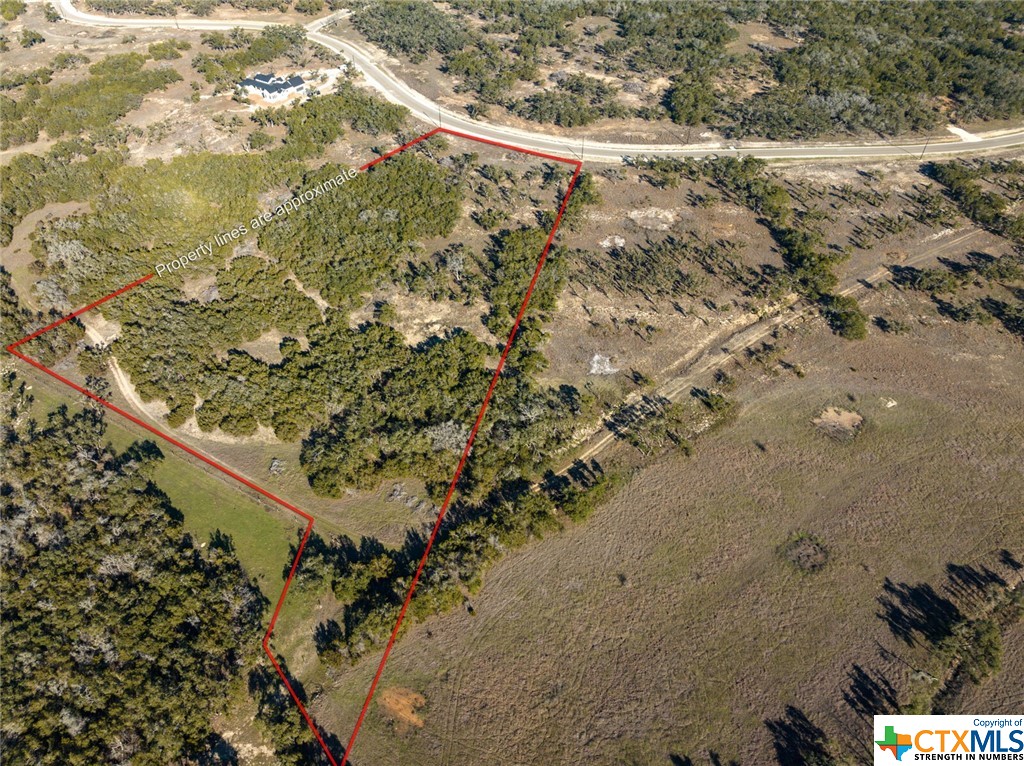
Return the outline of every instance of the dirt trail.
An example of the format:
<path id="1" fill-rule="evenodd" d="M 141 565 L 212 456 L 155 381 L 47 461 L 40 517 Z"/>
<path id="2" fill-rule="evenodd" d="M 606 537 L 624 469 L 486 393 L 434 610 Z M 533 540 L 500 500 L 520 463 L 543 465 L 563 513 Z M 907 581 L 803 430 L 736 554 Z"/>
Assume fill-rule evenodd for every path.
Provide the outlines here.
<path id="1" fill-rule="evenodd" d="M 310 288 L 306 288 L 294 273 L 295 272 L 289 270 L 287 280 L 293 281 L 297 289 L 306 296 L 313 300 L 320 310 L 322 317 L 331 307 L 320 293 Z"/>
<path id="2" fill-rule="evenodd" d="M 775 316 L 757 319 L 723 337 L 718 335 L 701 350 L 691 351 L 666 370 L 686 363 L 684 370 L 656 387 L 648 394 L 674 401 L 690 391 L 700 377 L 734 358 L 743 350 L 768 337 L 779 327 L 789 322 L 805 319 L 816 309 L 810 304 L 792 312 L 786 311 L 798 302 L 797 296 L 791 294 L 782 310 Z M 589 462 L 617 440 L 616 435 L 602 426 L 586 439 L 586 447 L 574 455 L 571 461 L 561 467 L 557 472 L 564 473 L 577 461 Z M 938 256 L 981 233 L 980 229 L 969 227 L 954 238 L 906 259 L 900 265 L 912 265 Z M 889 275 L 889 268 L 882 266 L 865 276 L 849 278 L 853 283 L 838 292 L 842 295 L 850 295 L 868 289 L 864 282 L 872 283 Z"/>
<path id="3" fill-rule="evenodd" d="M 138 394 L 128 375 L 120 367 L 116 359 L 111 358 L 109 364 L 112 380 L 131 407 L 147 419 L 161 425 L 163 416 L 168 412 L 165 406 L 161 408 L 160 403 L 146 404 Z M 80 317 L 85 328 L 86 336 L 96 345 L 107 345 L 116 337 L 120 330 L 119 325 L 107 321 L 101 317 L 84 316 Z"/>
<path id="4" fill-rule="evenodd" d="M 253 436 L 235 437 L 218 430 L 211 432 L 203 432 L 191 417 L 180 429 L 170 429 L 164 419 L 169 410 L 164 403 L 158 401 L 147 403 L 141 399 L 129 376 L 119 365 L 115 358 L 111 358 L 109 364 L 112 381 L 131 408 L 144 418 L 164 430 L 199 441 L 228 444 L 266 444 L 279 442 L 271 429 L 261 426 Z M 82 316 L 81 318 L 88 338 L 94 343 L 102 345 L 109 344 L 120 330 L 119 326 L 102 318 Z"/>

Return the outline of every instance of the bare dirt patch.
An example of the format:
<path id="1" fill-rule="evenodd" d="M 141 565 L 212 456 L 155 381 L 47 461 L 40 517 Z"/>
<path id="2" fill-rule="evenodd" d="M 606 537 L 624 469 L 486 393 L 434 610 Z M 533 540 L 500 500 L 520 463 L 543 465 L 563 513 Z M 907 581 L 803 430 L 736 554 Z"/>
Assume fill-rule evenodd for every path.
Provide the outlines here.
<path id="1" fill-rule="evenodd" d="M 426 705 L 426 698 L 421 694 L 406 688 L 396 687 L 389 687 L 381 690 L 377 699 L 378 704 L 388 717 L 392 719 L 399 733 L 405 733 L 413 727 L 421 729 L 424 725 L 424 720 L 416 711 Z"/>
<path id="2" fill-rule="evenodd" d="M 838 441 L 851 441 L 856 437 L 865 422 L 863 416 L 856 412 L 835 407 L 828 407 L 811 421 L 822 433 Z"/>
<path id="3" fill-rule="evenodd" d="M 673 210 L 657 208 L 648 208 L 646 209 L 629 211 L 628 218 L 641 228 L 662 231 L 666 231 L 672 228 L 672 226 L 678 219 L 677 213 Z"/>
<path id="4" fill-rule="evenodd" d="M 252 356 L 270 364 L 279 364 L 283 357 L 280 350 L 280 343 L 285 337 L 284 333 L 277 330 L 269 330 L 253 341 L 240 344 L 236 347 Z M 308 347 L 308 341 L 304 342 L 300 340 L 304 347 Z"/>
<path id="5" fill-rule="evenodd" d="M 390 290 L 380 293 L 397 311 L 399 319 L 395 324 L 395 329 L 401 332 L 408 344 L 415 345 L 430 337 L 442 335 L 455 328 L 465 329 L 483 342 L 495 345 L 498 341 L 481 322 L 487 311 L 486 305 L 481 300 L 469 306 L 454 301 L 434 300 L 422 296 Z M 375 301 L 371 301 L 350 315 L 350 322 L 354 327 L 372 317 Z"/>
<path id="6" fill-rule="evenodd" d="M 205 302 L 213 298 L 217 293 L 215 274 L 202 274 L 196 275 L 188 274 L 182 281 L 182 292 L 187 299 Z"/>
<path id="7" fill-rule="evenodd" d="M 733 53 L 740 53 L 758 46 L 781 50 L 789 49 L 799 45 L 800 41 L 781 36 L 774 28 L 767 24 L 755 22 L 748 22 L 737 25 L 738 38 L 727 46 L 727 50 Z"/>

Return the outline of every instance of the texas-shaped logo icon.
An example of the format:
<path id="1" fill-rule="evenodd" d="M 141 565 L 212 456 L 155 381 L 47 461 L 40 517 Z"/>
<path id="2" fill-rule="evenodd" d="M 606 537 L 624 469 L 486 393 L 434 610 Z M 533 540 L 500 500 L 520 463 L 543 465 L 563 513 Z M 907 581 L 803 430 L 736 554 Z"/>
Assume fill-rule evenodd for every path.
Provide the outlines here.
<path id="1" fill-rule="evenodd" d="M 897 734 L 892 726 L 886 726 L 884 739 L 875 741 L 881 751 L 890 751 L 897 761 L 901 761 L 903 754 L 912 749 L 912 743 L 911 736 L 907 734 Z"/>

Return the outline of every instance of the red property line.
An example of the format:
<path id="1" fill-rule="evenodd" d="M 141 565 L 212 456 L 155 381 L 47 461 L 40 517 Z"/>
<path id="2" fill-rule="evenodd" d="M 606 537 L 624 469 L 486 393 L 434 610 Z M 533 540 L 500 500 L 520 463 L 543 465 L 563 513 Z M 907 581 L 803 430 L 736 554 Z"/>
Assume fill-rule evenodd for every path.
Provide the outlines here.
<path id="1" fill-rule="evenodd" d="M 187 453 L 306 520 L 305 530 L 263 640 L 262 647 L 323 750 L 332 766 L 346 766 L 401 627 L 431 550 L 449 506 L 521 323 L 582 168 L 582 162 L 518 147 L 439 127 L 361 166 L 358 170 L 363 171 L 439 133 L 443 133 L 517 152 L 572 165 L 574 171 L 504 347 L 446 495 L 407 593 L 340 764 L 332 755 L 312 718 L 293 688 L 270 648 L 269 643 L 281 610 L 314 524 L 313 517 L 196 450 L 68 379 L 18 350 L 19 346 L 92 309 L 152 279 L 155 274 L 149 274 L 7 346 L 7 351 L 41 371 Z"/>
<path id="2" fill-rule="evenodd" d="M 436 133 L 441 132 L 525 153 L 548 158 L 573 165 L 575 169 L 521 305 L 477 416 L 422 556 L 408 590 L 394 627 L 367 695 L 342 759 L 341 766 L 346 765 L 399 632 L 406 613 L 447 510 L 485 414 L 521 322 L 525 313 L 570 197 L 582 167 L 582 162 L 559 158 L 509 146 L 442 128 L 438 128 L 417 140 L 421 140 Z"/>

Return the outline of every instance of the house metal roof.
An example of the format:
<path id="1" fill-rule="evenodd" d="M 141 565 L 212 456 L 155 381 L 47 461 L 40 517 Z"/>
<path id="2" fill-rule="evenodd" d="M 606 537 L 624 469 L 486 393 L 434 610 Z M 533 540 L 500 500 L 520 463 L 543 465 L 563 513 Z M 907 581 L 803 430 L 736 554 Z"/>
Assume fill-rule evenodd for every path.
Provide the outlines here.
<path id="1" fill-rule="evenodd" d="M 304 84 L 303 78 L 298 75 L 293 75 L 287 78 L 283 78 L 268 74 L 258 73 L 249 78 L 240 81 L 240 86 L 253 88 L 269 94 L 278 93 L 299 87 Z"/>

